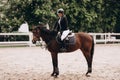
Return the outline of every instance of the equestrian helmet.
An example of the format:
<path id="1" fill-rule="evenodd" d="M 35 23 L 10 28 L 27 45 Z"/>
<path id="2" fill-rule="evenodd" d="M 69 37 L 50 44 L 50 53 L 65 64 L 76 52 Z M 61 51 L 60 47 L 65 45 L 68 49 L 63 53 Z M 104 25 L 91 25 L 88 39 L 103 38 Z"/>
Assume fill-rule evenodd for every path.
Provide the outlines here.
<path id="1" fill-rule="evenodd" d="M 64 13 L 64 10 L 61 8 L 57 10 L 57 14 L 60 13 Z"/>

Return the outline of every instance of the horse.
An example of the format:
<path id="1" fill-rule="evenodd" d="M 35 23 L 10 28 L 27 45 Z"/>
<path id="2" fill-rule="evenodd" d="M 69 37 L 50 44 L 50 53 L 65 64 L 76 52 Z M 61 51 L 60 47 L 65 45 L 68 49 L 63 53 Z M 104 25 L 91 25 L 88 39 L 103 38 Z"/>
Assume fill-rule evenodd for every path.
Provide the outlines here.
<path id="1" fill-rule="evenodd" d="M 60 45 L 57 41 L 56 39 L 57 33 L 56 31 L 46 29 L 45 26 L 46 25 L 39 25 L 35 27 L 32 31 L 33 35 L 33 39 L 32 42 L 35 43 L 40 40 L 40 36 L 44 42 L 45 40 L 45 42 L 47 46 L 48 51 L 51 53 L 52 63 L 53 67 L 53 71 L 51 75 L 52 76 L 57 77 L 59 75 L 58 60 L 58 54 L 60 51 Z M 75 33 L 75 38 L 76 36 L 75 40 L 75 44 L 73 45 L 67 45 L 66 49 L 68 50 L 64 53 L 72 52 L 78 49 L 80 49 L 82 52 L 87 62 L 88 68 L 87 73 L 86 71 L 86 76 L 91 76 L 87 74 L 92 72 L 92 65 L 94 50 L 94 40 L 92 36 L 87 33 L 83 32 L 77 32 L 79 33 Z"/>

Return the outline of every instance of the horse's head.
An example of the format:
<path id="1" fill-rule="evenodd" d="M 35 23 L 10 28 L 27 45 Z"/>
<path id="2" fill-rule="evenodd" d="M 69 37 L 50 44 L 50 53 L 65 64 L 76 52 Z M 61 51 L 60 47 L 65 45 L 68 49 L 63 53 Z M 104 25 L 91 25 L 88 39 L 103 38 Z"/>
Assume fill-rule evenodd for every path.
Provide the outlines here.
<path id="1" fill-rule="evenodd" d="M 37 27 L 32 30 L 33 36 L 33 38 L 32 41 L 34 45 L 36 43 L 36 41 L 40 41 L 40 32 L 38 28 Z"/>
<path id="2" fill-rule="evenodd" d="M 32 30 L 33 36 L 33 40 L 32 41 L 34 45 L 36 43 L 36 41 L 40 41 L 41 33 L 42 28 L 44 28 L 43 25 L 41 25 L 34 27 L 34 29 Z"/>
<path id="3" fill-rule="evenodd" d="M 52 31 L 48 29 L 47 29 L 45 25 L 39 25 L 37 26 L 32 30 L 33 34 L 33 38 L 32 42 L 35 43 L 37 42 L 35 41 L 40 41 L 40 37 L 43 38 L 41 39 L 47 43 L 51 40 L 56 37 L 57 33 L 56 31 Z"/>

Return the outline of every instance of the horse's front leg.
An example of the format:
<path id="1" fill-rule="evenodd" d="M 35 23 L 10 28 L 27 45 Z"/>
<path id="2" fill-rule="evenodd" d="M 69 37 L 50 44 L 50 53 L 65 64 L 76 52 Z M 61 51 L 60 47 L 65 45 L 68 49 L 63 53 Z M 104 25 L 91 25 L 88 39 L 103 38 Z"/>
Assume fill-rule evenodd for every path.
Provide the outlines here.
<path id="1" fill-rule="evenodd" d="M 59 75 L 58 62 L 58 53 L 51 53 L 52 60 L 53 66 L 53 73 L 50 75 L 56 77 Z"/>

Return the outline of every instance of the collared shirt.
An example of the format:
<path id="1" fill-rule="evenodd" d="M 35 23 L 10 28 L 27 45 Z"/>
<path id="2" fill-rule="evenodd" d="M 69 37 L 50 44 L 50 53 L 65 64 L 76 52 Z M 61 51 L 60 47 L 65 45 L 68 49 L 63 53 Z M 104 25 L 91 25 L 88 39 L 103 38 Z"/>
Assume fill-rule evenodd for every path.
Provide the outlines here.
<path id="1" fill-rule="evenodd" d="M 54 26 L 54 30 L 58 31 L 62 31 L 67 30 L 68 22 L 66 16 L 63 16 L 59 18 L 56 22 Z"/>
<path id="2" fill-rule="evenodd" d="M 60 26 L 61 17 L 60 17 L 58 21 L 58 22 Z"/>

